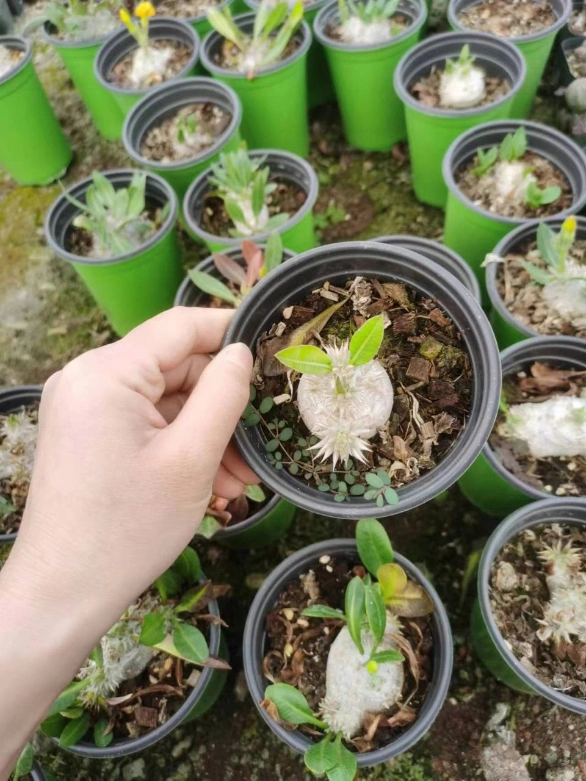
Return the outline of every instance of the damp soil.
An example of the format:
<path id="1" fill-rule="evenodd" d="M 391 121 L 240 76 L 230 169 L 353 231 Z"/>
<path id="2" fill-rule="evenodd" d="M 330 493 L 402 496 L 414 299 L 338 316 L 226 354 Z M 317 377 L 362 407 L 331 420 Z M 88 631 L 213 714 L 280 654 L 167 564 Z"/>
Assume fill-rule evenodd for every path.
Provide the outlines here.
<path id="1" fill-rule="evenodd" d="M 528 670 L 545 684 L 566 694 L 581 699 L 586 699 L 586 645 L 573 636 L 557 643 L 550 638 L 542 639 L 538 633 L 544 628 L 541 622 L 547 614 L 550 596 L 546 580 L 548 566 L 538 555 L 548 547 L 569 546 L 579 551 L 582 561 L 578 569 L 585 575 L 584 558 L 586 551 L 586 533 L 582 527 L 554 524 L 533 527 L 520 533 L 505 545 L 496 558 L 491 573 L 490 604 L 496 624 L 515 655 Z"/>
<path id="2" fill-rule="evenodd" d="M 165 163 L 179 162 L 200 155 L 208 150 L 226 130 L 230 124 L 233 115 L 209 101 L 186 105 L 149 130 L 143 138 L 140 149 L 141 156 L 148 160 Z M 185 122 L 195 122 L 196 134 L 191 134 L 183 127 Z"/>
<path id="3" fill-rule="evenodd" d="M 290 180 L 283 177 L 269 175 L 269 182 L 275 184 L 276 188 L 265 200 L 270 216 L 287 213 L 292 218 L 307 200 L 307 194 L 302 188 Z M 231 236 L 230 232 L 233 228 L 233 223 L 225 209 L 222 199 L 208 192 L 204 197 L 204 202 L 201 217 L 201 225 L 204 230 L 216 236 L 227 237 Z"/>
<path id="4" fill-rule="evenodd" d="M 566 54 L 566 59 L 570 73 L 575 78 L 586 77 L 586 42 L 580 46 Z"/>
<path id="5" fill-rule="evenodd" d="M 334 558 L 324 555 L 312 569 L 287 585 L 266 620 L 267 652 L 263 662 L 263 671 L 268 681 L 288 683 L 302 692 L 315 715 L 320 715 L 320 704 L 326 693 L 326 669 L 329 650 L 343 625 L 342 621 L 305 618 L 301 616 L 302 611 L 311 604 L 323 604 L 336 609 L 343 609 L 346 586 L 353 576 L 365 577 L 366 572 L 361 564 L 356 565 L 342 558 Z M 347 743 L 352 748 L 360 752 L 376 750 L 399 738 L 415 722 L 426 697 L 433 675 L 433 637 L 431 619 L 427 617 L 415 619 L 401 619 L 403 637 L 413 649 L 412 665 L 405 663 L 405 680 L 402 695 L 403 706 L 398 705 L 382 716 L 377 727 L 375 718 L 362 733 Z M 310 726 L 303 725 L 299 729 L 312 738 L 320 739 L 323 733 Z M 270 714 L 274 715 L 270 704 L 266 704 Z"/>
<path id="6" fill-rule="evenodd" d="M 571 207 L 573 200 L 573 194 L 570 184 L 563 173 L 547 159 L 528 150 L 517 162 L 521 162 L 534 176 L 538 187 L 542 190 L 557 185 L 561 190 L 561 194 L 554 202 L 533 208 L 516 197 L 504 197 L 497 192 L 495 171 L 497 164 L 481 177 L 472 172 L 479 164 L 477 156 L 458 170 L 455 175 L 457 185 L 464 195 L 478 206 L 488 211 L 502 216 L 519 219 L 535 219 L 551 216 Z"/>
<path id="7" fill-rule="evenodd" d="M 193 50 L 183 43 L 172 40 L 157 39 L 149 42 L 150 47 L 159 50 L 171 48 L 173 52 L 166 66 L 164 73 L 152 73 L 143 82 L 140 87 L 145 89 L 162 83 L 176 76 L 184 69 L 192 55 Z M 129 77 L 132 67 L 133 59 L 137 49 L 135 48 L 122 58 L 112 69 L 106 78 L 111 83 L 121 88 L 128 89 L 136 89 L 136 86 L 129 81 Z"/>
<path id="8" fill-rule="evenodd" d="M 208 8 L 216 7 L 221 4 L 222 0 L 160 0 L 156 4 L 157 14 L 163 16 L 176 18 L 187 19 L 205 16 Z"/>
<path id="9" fill-rule="evenodd" d="M 426 107 L 435 108 L 442 108 L 440 100 L 440 90 L 441 76 L 445 69 L 434 66 L 428 76 L 421 79 L 411 87 L 410 91 L 412 95 Z M 476 104 L 473 108 L 485 106 L 500 100 L 508 94 L 511 90 L 511 83 L 507 79 L 496 76 L 492 76 L 486 75 L 485 84 L 486 89 L 484 98 Z M 450 106 L 448 110 L 453 110 Z"/>
<path id="10" fill-rule="evenodd" d="M 573 336 L 586 339 L 586 317 L 582 323 L 574 324 L 557 314 L 544 299 L 542 285 L 535 282 L 523 266 L 523 261 L 527 261 L 546 271 L 547 266 L 538 251 L 536 242 L 531 242 L 504 256 L 505 263 L 498 263 L 496 274 L 496 285 L 498 293 L 508 310 L 519 322 L 543 335 L 554 336 L 558 335 Z M 584 266 L 586 277 L 586 240 L 577 240 L 569 251 L 569 259 Z"/>
<path id="11" fill-rule="evenodd" d="M 71 225 L 66 234 L 64 244 L 67 251 L 79 257 L 95 258 L 94 249 L 94 239 L 92 233 L 83 228 L 79 228 Z M 137 243 L 136 250 L 143 244 L 151 239 L 156 232 L 160 229 L 164 221 L 164 210 L 152 202 L 147 204 L 145 212 L 153 225 L 153 232 L 142 241 Z"/>
<path id="12" fill-rule="evenodd" d="M 212 56 L 213 62 L 219 67 L 226 70 L 241 72 L 243 58 L 246 56 L 238 47 L 228 40 L 224 39 L 221 46 Z M 302 39 L 298 36 L 294 36 L 288 43 L 280 57 L 276 62 L 280 62 L 291 56 L 299 49 L 302 44 Z M 262 72 L 264 68 L 258 70 L 249 72 L 248 77 L 253 78 L 257 73 Z M 273 61 L 270 65 L 264 67 L 273 67 L 275 63 Z"/>
<path id="13" fill-rule="evenodd" d="M 519 445 L 506 436 L 506 416 L 500 411 L 489 440 L 490 446 L 504 468 L 524 483 L 554 496 L 586 497 L 586 458 L 580 456 L 537 458 L 525 453 Z M 569 369 L 539 362 L 535 362 L 522 371 L 510 374 L 504 378 L 502 394 L 507 405 L 542 402 L 557 396 L 580 396 L 586 386 L 586 371 Z"/>
<path id="14" fill-rule="evenodd" d="M 393 38 L 399 35 L 407 29 L 413 22 L 412 18 L 403 14 L 397 13 L 390 17 L 390 23 L 388 40 L 391 42 Z M 325 34 L 333 40 L 339 41 L 350 45 L 350 41 L 344 38 L 342 34 L 342 25 L 338 23 L 326 25 Z M 352 45 L 360 45 L 361 41 L 354 41 Z"/>
<path id="15" fill-rule="evenodd" d="M 255 410 L 260 411 L 263 398 L 270 397 L 277 400 L 266 415 L 259 412 L 261 432 L 266 439 L 267 456 L 277 469 L 286 468 L 292 474 L 321 491 L 333 491 L 339 501 L 364 494 L 367 473 L 380 470 L 386 473 L 393 489 L 408 484 L 437 465 L 448 453 L 464 427 L 469 413 L 473 381 L 470 359 L 461 335 L 452 321 L 433 299 L 424 298 L 405 285 L 358 278 L 350 279 L 343 290 L 327 283 L 299 302 L 283 310 L 282 317 L 257 343 L 254 382 L 256 390 Z M 366 463 L 349 463 L 333 472 L 331 462 L 319 463 L 307 446 L 315 443 L 298 414 L 296 405 L 290 398 L 286 372 L 273 354 L 285 347 L 292 332 L 336 304 L 341 304 L 322 328 L 315 328 L 325 344 L 346 340 L 370 317 L 383 313 L 388 325 L 377 359 L 388 373 L 394 388 L 395 398 L 390 419 L 369 442 L 373 451 L 365 454 Z"/>
<path id="16" fill-rule="evenodd" d="M 9 479 L 0 479 L 0 498 L 5 500 L 13 506 L 14 510 L 4 515 L 0 512 L 0 534 L 13 534 L 18 532 L 27 500 L 30 482 L 30 474 L 28 479 L 23 478 L 19 480 Z M 38 403 L 14 411 L 8 415 L 0 415 L 0 426 L 13 415 L 26 412 L 30 421 L 36 424 L 38 420 Z M 22 447 L 16 446 L 11 451 L 17 458 L 22 452 Z M 2 445 L 2 439 L 0 435 L 0 448 Z M 2 504 L 0 504 L 0 511 L 2 510 Z"/>
<path id="17" fill-rule="evenodd" d="M 549 0 L 484 0 L 469 7 L 460 13 L 459 22 L 464 26 L 473 30 L 488 32 L 504 38 L 514 38 L 530 35 L 541 32 L 555 23 L 556 17 Z"/>

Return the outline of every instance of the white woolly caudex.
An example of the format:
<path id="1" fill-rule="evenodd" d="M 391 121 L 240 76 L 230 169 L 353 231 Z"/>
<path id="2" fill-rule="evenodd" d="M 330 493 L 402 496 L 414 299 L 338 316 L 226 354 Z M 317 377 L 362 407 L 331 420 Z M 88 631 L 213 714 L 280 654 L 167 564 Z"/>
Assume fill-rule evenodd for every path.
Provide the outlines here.
<path id="1" fill-rule="evenodd" d="M 550 546 L 544 546 L 539 555 L 546 568 L 546 581 L 549 592 L 549 603 L 545 606 L 543 619 L 539 620 L 541 627 L 537 634 L 543 642 L 552 641 L 557 644 L 561 641 L 586 643 L 586 573 L 582 569 L 584 559 L 582 551 L 572 547 L 570 543 L 559 540 Z"/>
<path id="2" fill-rule="evenodd" d="M 508 410 L 503 432 L 508 438 L 520 442 L 533 458 L 586 456 L 586 398 L 559 395 L 538 403 L 530 402 L 512 405 Z"/>
<path id="3" fill-rule="evenodd" d="M 372 718 L 405 707 L 404 695 L 408 668 L 401 650 L 405 650 L 414 659 L 408 640 L 403 637 L 400 617 L 419 618 L 434 611 L 433 602 L 423 587 L 408 578 L 403 568 L 393 561 L 394 555 L 390 541 L 382 525 L 377 520 L 360 520 L 357 526 L 356 541 L 360 559 L 370 574 L 352 577 L 346 589 L 344 612 L 320 603 L 321 596 L 313 570 L 300 577 L 303 587 L 310 599 L 310 605 L 302 611 L 302 617 L 319 620 L 325 633 L 335 631 L 337 621 L 338 633 L 328 652 L 325 696 L 319 706 L 319 718 L 314 714 L 301 691 L 288 684 L 278 683 L 268 686 L 265 692 L 265 704 L 272 703 L 282 721 L 294 724 L 309 724 L 325 732 L 325 737 L 305 753 L 305 765 L 316 775 L 326 774 L 330 780 L 353 781 L 357 768 L 356 757 L 341 743 L 365 735 Z M 311 589 L 307 587 L 307 575 L 311 576 Z"/>
<path id="4" fill-rule="evenodd" d="M 439 91 L 440 105 L 445 108 L 464 109 L 474 107 L 482 102 L 486 95 L 486 75 L 483 69 L 474 65 L 475 57 L 471 56 L 469 45 L 465 44 L 462 48 L 457 60 L 446 60 L 445 70 L 441 73 Z"/>
<path id="5" fill-rule="evenodd" d="M 477 164 L 471 172 L 480 178 L 484 178 L 492 191 L 493 201 L 492 206 L 498 211 L 507 205 L 527 206 L 535 208 L 557 201 L 561 194 L 561 188 L 557 186 L 548 187 L 543 189 L 539 188 L 533 169 L 522 160 L 527 151 L 527 138 L 525 128 L 521 125 L 514 133 L 506 135 L 500 145 L 485 150 L 479 149 L 476 156 Z"/>
<path id="6" fill-rule="evenodd" d="M 380 44 L 390 40 L 404 28 L 392 19 L 397 11 L 399 0 L 368 0 L 364 3 L 359 0 L 339 0 L 338 5 L 340 20 L 338 33 L 341 40 L 350 44 L 367 46 Z"/>
<path id="7" fill-rule="evenodd" d="M 118 13 L 119 4 L 114 0 L 50 0 L 44 8 L 41 14 L 33 18 L 24 28 L 23 33 L 25 37 L 40 26 L 48 22 L 53 26 L 61 38 L 69 42 L 81 43 L 88 41 L 95 41 L 105 38 L 119 26 Z"/>
<path id="8" fill-rule="evenodd" d="M 131 67 L 128 76 L 128 80 L 133 87 L 138 88 L 151 85 L 161 80 L 173 55 L 173 49 L 169 47 L 156 48 L 149 44 L 149 18 L 155 15 L 155 9 L 151 2 L 140 2 L 134 10 L 135 23 L 130 15 L 124 8 L 120 10 L 120 18 L 138 43 L 138 47 L 133 54 Z"/>
<path id="9" fill-rule="evenodd" d="M 269 197 L 276 188 L 276 184 L 269 182 L 270 170 L 263 157 L 251 159 L 244 143 L 236 152 L 221 153 L 219 162 L 211 166 L 210 182 L 215 188 L 215 194 L 222 199 L 226 211 L 234 226 L 229 233 L 235 237 L 246 237 L 273 230 L 283 224 L 290 217 L 286 212 L 271 216 L 269 210 Z"/>
<path id="10" fill-rule="evenodd" d="M 7 481 L 11 489 L 24 500 L 28 491 L 33 470 L 38 431 L 36 420 L 36 415 L 32 416 L 26 409 L 3 418 L 0 424 L 0 481 Z M 13 512 L 16 508 L 10 500 L 11 496 L 3 497 L 0 493 L 0 519 L 4 516 Z"/>
<path id="11" fill-rule="evenodd" d="M 297 391 L 297 399 L 300 416 L 307 427 L 320 440 L 312 448 L 322 460 L 332 459 L 333 467 L 352 458 L 365 462 L 365 454 L 371 450 L 368 440 L 388 421 L 393 407 L 393 387 L 387 372 L 375 358 L 384 337 L 384 320 L 380 315 L 367 321 L 354 335 L 351 340 L 338 345 L 327 345 L 323 349 L 308 345 L 287 348 L 276 354 L 277 359 L 286 366 L 302 374 Z"/>

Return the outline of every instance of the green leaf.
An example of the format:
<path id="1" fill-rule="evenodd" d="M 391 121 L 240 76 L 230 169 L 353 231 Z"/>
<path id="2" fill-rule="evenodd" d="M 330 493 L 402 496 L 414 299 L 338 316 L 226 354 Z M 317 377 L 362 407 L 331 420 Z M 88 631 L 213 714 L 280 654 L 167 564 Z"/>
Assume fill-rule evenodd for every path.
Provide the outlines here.
<path id="1" fill-rule="evenodd" d="M 365 587 L 363 581 L 360 577 L 356 576 L 351 580 L 346 589 L 345 598 L 345 612 L 348 630 L 360 653 L 364 652 L 361 640 L 361 629 L 365 611 Z"/>
<path id="2" fill-rule="evenodd" d="M 179 622 L 175 628 L 173 634 L 173 643 L 183 658 L 187 659 L 195 663 L 201 663 L 207 660 L 209 656 L 209 650 L 207 642 L 203 634 L 200 630 L 193 626 L 183 622 Z"/>
<path id="3" fill-rule="evenodd" d="M 382 480 L 377 474 L 369 472 L 365 474 L 365 479 L 368 484 L 372 487 L 376 489 L 380 489 L 384 487 L 384 484 Z"/>
<path id="4" fill-rule="evenodd" d="M 384 321 L 381 314 L 366 321 L 353 335 L 349 345 L 350 355 L 349 363 L 355 366 L 359 366 L 368 363 L 376 356 L 384 338 Z"/>
<path id="5" fill-rule="evenodd" d="M 396 663 L 403 662 L 405 659 L 403 655 L 398 651 L 394 650 L 385 650 L 377 652 L 371 656 L 371 660 L 377 662 L 378 664 L 389 663 Z"/>
<path id="6" fill-rule="evenodd" d="M 292 686 L 282 683 L 269 685 L 265 691 L 265 698 L 268 699 L 276 705 L 280 718 L 285 722 L 296 725 L 305 724 L 311 724 L 322 729 L 326 729 L 327 724 L 315 717 L 304 695 Z"/>
<path id="7" fill-rule="evenodd" d="M 239 305 L 239 300 L 225 284 L 208 273 L 200 271 L 196 269 L 191 269 L 188 273 L 191 280 L 198 289 L 210 296 L 220 298 L 235 307 Z"/>
<path id="8" fill-rule="evenodd" d="M 529 274 L 533 281 L 541 285 L 545 285 L 552 281 L 552 275 L 547 271 L 528 261 L 522 260 L 521 264 Z"/>
<path id="9" fill-rule="evenodd" d="M 355 754 L 353 753 L 342 744 L 342 736 L 338 734 L 335 741 L 332 746 L 332 757 L 335 761 L 334 765 L 326 772 L 328 781 L 353 781 L 356 775 L 357 769 L 357 760 Z"/>
<path id="10" fill-rule="evenodd" d="M 306 617 L 326 619 L 347 620 L 344 614 L 341 610 L 335 609 L 325 605 L 316 605 L 305 608 L 302 612 L 302 616 Z"/>
<path id="11" fill-rule="evenodd" d="M 390 505 L 394 505 L 399 503 L 399 496 L 397 492 L 391 487 L 387 487 L 384 491 L 384 496 L 386 503 Z"/>
<path id="12" fill-rule="evenodd" d="M 386 611 L 383 599 L 381 595 L 378 583 L 365 586 L 365 604 L 367 620 L 371 631 L 374 636 L 377 646 L 379 645 L 384 635 L 386 627 Z"/>
<path id="13" fill-rule="evenodd" d="M 279 447 L 279 442 L 277 439 L 273 439 L 268 441 L 265 445 L 265 450 L 270 453 L 275 452 Z"/>
<path id="14" fill-rule="evenodd" d="M 283 255 L 283 245 L 281 236 L 278 232 L 274 232 L 269 237 L 267 241 L 264 256 L 264 265 L 266 273 L 269 273 L 282 263 Z"/>
<path id="15" fill-rule="evenodd" d="M 541 222 L 537 230 L 537 246 L 540 256 L 548 266 L 557 267 L 558 259 L 558 255 L 555 246 L 556 235 L 552 229 L 545 222 Z"/>
<path id="16" fill-rule="evenodd" d="M 83 715 L 76 719 L 71 721 L 66 725 L 61 734 L 59 740 L 59 746 L 63 748 L 67 748 L 72 746 L 79 742 L 85 735 L 90 727 L 91 721 L 90 712 L 84 711 Z"/>
<path id="17" fill-rule="evenodd" d="M 93 734 L 95 745 L 101 748 L 105 748 L 112 743 L 114 736 L 112 731 L 106 732 L 110 723 L 105 719 L 101 719 L 95 724 Z"/>
<path id="18" fill-rule="evenodd" d="M 327 734 L 322 741 L 312 746 L 305 752 L 304 761 L 307 768 L 313 773 L 317 775 L 323 775 L 334 766 L 336 760 L 336 756 L 333 750 L 332 738 L 332 734 Z"/>
<path id="19" fill-rule="evenodd" d="M 261 502 L 266 499 L 266 495 L 261 485 L 248 485 L 245 489 L 245 493 L 248 499 L 255 502 Z"/>
<path id="20" fill-rule="evenodd" d="M 138 641 L 143 645 L 151 647 L 155 646 L 165 638 L 166 634 L 166 625 L 165 618 L 159 613 L 149 613 L 143 618 L 141 633 Z"/>
<path id="21" fill-rule="evenodd" d="M 48 737 L 54 738 L 58 738 L 68 722 L 68 720 L 59 713 L 56 713 L 44 719 L 40 726 L 41 732 Z"/>
<path id="22" fill-rule="evenodd" d="M 244 50 L 243 35 L 234 22 L 229 9 L 225 8 L 221 10 L 212 6 L 207 9 L 207 18 L 212 27 L 222 36 L 236 45 L 242 50 Z"/>
<path id="23" fill-rule="evenodd" d="M 221 529 L 224 528 L 217 520 L 217 519 L 210 515 L 205 515 L 197 529 L 197 535 L 205 538 L 209 540 Z"/>
<path id="24" fill-rule="evenodd" d="M 202 585 L 201 585 L 189 590 L 183 597 L 174 610 L 175 613 L 188 612 L 195 612 L 196 609 L 208 595 L 212 588 L 212 584 L 209 580 Z"/>
<path id="25" fill-rule="evenodd" d="M 358 552 L 360 559 L 369 572 L 376 577 L 379 569 L 382 565 L 393 562 L 394 558 L 393 548 L 387 533 L 382 524 L 377 519 L 360 519 L 356 528 L 356 541 Z"/>
<path id="26" fill-rule="evenodd" d="M 332 371 L 332 360 L 326 353 L 316 346 L 308 345 L 290 347 L 276 353 L 275 357 L 284 365 L 301 373 L 312 375 L 323 375 Z"/>
<path id="27" fill-rule="evenodd" d="M 272 397 L 268 396 L 268 397 L 263 398 L 259 406 L 260 413 L 265 414 L 269 412 L 273 407 L 274 403 Z"/>
<path id="28" fill-rule="evenodd" d="M 17 781 L 24 776 L 28 775 L 32 771 L 34 760 L 34 750 L 31 743 L 27 743 L 21 753 L 14 770 L 12 776 L 13 781 Z"/>
<path id="29" fill-rule="evenodd" d="M 376 574 L 381 590 L 384 601 L 386 602 L 390 600 L 396 595 L 402 592 L 405 588 L 407 584 L 407 576 L 403 568 L 399 565 L 395 563 L 384 563 L 378 570 Z"/>
<path id="30" fill-rule="evenodd" d="M 87 685 L 87 681 L 74 681 L 66 687 L 56 700 L 49 711 L 48 716 L 52 716 L 68 709 L 76 700 L 79 694 Z"/>
<path id="31" fill-rule="evenodd" d="M 171 568 L 176 571 L 182 579 L 183 583 L 187 586 L 191 586 L 198 583 L 202 576 L 201 564 L 198 556 L 195 550 L 191 547 L 187 547 L 176 560 Z"/>
<path id="32" fill-rule="evenodd" d="M 17 508 L 8 500 L 4 497 L 0 495 L 0 519 L 6 518 L 14 512 Z"/>

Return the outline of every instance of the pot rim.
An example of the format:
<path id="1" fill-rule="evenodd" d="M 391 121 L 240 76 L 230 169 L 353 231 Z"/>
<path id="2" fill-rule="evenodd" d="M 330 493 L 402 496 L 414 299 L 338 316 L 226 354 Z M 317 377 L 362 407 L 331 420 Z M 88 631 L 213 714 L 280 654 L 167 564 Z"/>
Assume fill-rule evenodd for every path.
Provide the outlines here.
<path id="1" fill-rule="evenodd" d="M 510 41 L 519 44 L 527 43 L 539 40 L 555 33 L 566 24 L 572 11 L 572 4 L 571 0 L 561 0 L 564 7 L 562 12 L 557 16 L 556 21 L 551 25 L 535 33 L 514 37 L 506 38 Z M 458 0 L 450 0 L 447 13 L 450 26 L 459 30 L 467 31 L 471 31 L 471 28 L 464 27 L 459 21 L 458 14 L 455 10 L 455 6 Z M 482 0 L 469 0 L 463 4 L 459 11 L 463 10 L 463 8 L 478 4 Z"/>
<path id="2" fill-rule="evenodd" d="M 76 49 L 89 48 L 102 45 L 110 35 L 121 30 L 122 25 L 112 32 L 97 38 L 90 39 L 86 41 L 80 41 L 76 42 L 72 41 L 62 40 L 58 38 L 50 32 L 50 28 L 55 26 L 46 19 L 41 28 L 43 39 L 48 43 L 58 48 Z"/>
<path id="3" fill-rule="evenodd" d="M 22 71 L 32 60 L 32 45 L 30 40 L 18 35 L 7 34 L 0 36 L 0 45 L 15 49 L 24 53 L 22 59 L 6 74 L 0 78 L 0 88 L 5 84 L 10 81 Z"/>

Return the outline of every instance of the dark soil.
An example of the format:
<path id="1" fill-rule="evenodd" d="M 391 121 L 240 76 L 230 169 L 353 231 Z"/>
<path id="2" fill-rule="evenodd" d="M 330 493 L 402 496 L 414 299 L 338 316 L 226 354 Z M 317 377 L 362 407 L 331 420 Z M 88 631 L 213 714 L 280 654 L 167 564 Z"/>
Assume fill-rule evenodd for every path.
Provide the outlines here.
<path id="1" fill-rule="evenodd" d="M 267 652 L 263 664 L 264 673 L 270 682 L 283 682 L 294 686 L 305 695 L 315 715 L 319 716 L 321 703 L 326 693 L 326 668 L 329 649 L 343 625 L 343 621 L 302 618 L 300 613 L 311 604 L 324 604 L 337 609 L 343 609 L 346 586 L 355 575 L 364 576 L 365 571 L 361 564 L 355 566 L 344 559 L 334 559 L 325 554 L 311 571 L 289 583 L 281 594 L 275 608 L 267 615 Z M 414 677 L 407 664 L 402 700 L 409 703 L 386 714 L 385 726 L 379 726 L 373 736 L 366 736 L 366 732 L 352 740 L 349 745 L 359 751 L 369 751 L 383 747 L 402 735 L 415 720 L 424 701 L 432 678 L 433 637 L 430 618 L 402 620 L 403 634 L 416 654 L 419 670 L 419 683 Z M 312 727 L 302 726 L 301 730 L 311 737 L 320 737 L 321 733 Z"/>
<path id="2" fill-rule="evenodd" d="M 222 0 L 160 0 L 156 4 L 156 9 L 158 15 L 184 19 L 205 16 L 208 8 L 220 5 Z"/>
<path id="3" fill-rule="evenodd" d="M 503 216 L 521 219 L 526 218 L 542 218 L 554 215 L 570 207 L 573 201 L 573 196 L 571 186 L 562 172 L 547 159 L 529 151 L 518 160 L 528 168 L 532 169 L 532 174 L 536 179 L 537 186 L 541 189 L 558 185 L 561 189 L 561 195 L 557 200 L 549 204 L 534 208 L 524 203 L 510 200 L 503 203 L 496 194 L 492 169 L 481 177 L 472 172 L 478 165 L 478 159 L 476 155 L 471 161 L 463 166 L 456 172 L 455 179 L 460 190 L 474 203 L 484 209 Z"/>
<path id="4" fill-rule="evenodd" d="M 140 88 L 148 88 L 162 83 L 176 76 L 184 69 L 192 54 L 192 49 L 182 43 L 172 40 L 157 39 L 148 43 L 154 49 L 160 49 L 173 48 L 173 53 L 163 74 L 155 73 L 150 74 L 149 78 L 142 84 Z M 129 83 L 128 77 L 132 67 L 133 59 L 136 49 L 135 48 L 120 60 L 106 77 L 108 81 L 122 88 L 135 89 L 134 85 Z"/>
<path id="5" fill-rule="evenodd" d="M 0 534 L 13 534 L 18 532 L 27 500 L 29 488 L 29 480 L 16 482 L 11 479 L 0 480 L 0 497 L 8 502 L 16 508 L 13 512 L 4 515 L 0 512 Z M 0 415 L 0 425 L 9 417 L 20 412 L 26 411 L 30 420 L 37 424 L 38 416 L 38 410 L 39 404 L 21 408 L 8 415 Z M 3 509 L 0 503 L 0 511 Z"/>
<path id="6" fill-rule="evenodd" d="M 411 87 L 411 94 L 425 106 L 432 108 L 442 108 L 440 102 L 440 83 L 443 70 L 434 66 L 429 75 L 423 78 Z M 487 74 L 485 83 L 486 87 L 485 97 L 473 107 L 475 108 L 490 104 L 501 99 L 511 91 L 511 83 L 506 79 L 495 76 L 488 76 Z"/>
<path id="7" fill-rule="evenodd" d="M 244 55 L 241 50 L 228 40 L 224 39 L 221 48 L 214 54 L 213 59 L 216 65 L 226 70 L 239 72 Z M 299 48 L 301 44 L 301 40 L 298 36 L 294 36 L 289 42 L 282 54 L 276 62 L 283 61 L 295 53 Z M 252 78 L 256 72 L 251 72 L 248 78 Z M 271 66 L 275 65 L 274 61 Z"/>
<path id="8" fill-rule="evenodd" d="M 555 496 L 586 496 L 586 459 L 582 457 L 550 457 L 537 459 L 527 454 L 522 454 L 512 441 L 504 436 L 505 415 L 500 411 L 495 426 L 489 440 L 490 445 L 504 467 L 524 483 Z M 530 402 L 541 402 L 559 395 L 579 396 L 586 386 L 586 371 L 555 367 L 549 364 L 535 362 L 524 371 L 507 375 L 503 381 L 503 397 L 508 405 Z"/>
<path id="9" fill-rule="evenodd" d="M 276 184 L 277 188 L 271 193 L 266 201 L 270 216 L 286 213 L 292 218 L 306 201 L 307 195 L 303 189 L 290 180 L 276 176 L 269 176 L 269 182 Z M 204 199 L 204 207 L 202 211 L 201 222 L 203 229 L 214 235 L 224 237 L 230 236 L 230 231 L 234 226 L 225 209 L 222 199 L 208 192 Z"/>
<path id="10" fill-rule="evenodd" d="M 389 42 L 394 37 L 400 34 L 412 24 L 413 19 L 403 14 L 398 13 L 389 18 L 391 23 L 390 27 Z M 334 40 L 343 41 L 341 30 L 341 24 L 331 24 L 326 27 L 325 32 L 327 36 Z"/>
<path id="11" fill-rule="evenodd" d="M 573 635 L 570 641 L 562 640 L 557 644 L 553 639 L 542 640 L 536 633 L 542 628 L 541 622 L 550 599 L 550 593 L 546 582 L 547 566 L 538 555 L 546 546 L 550 547 L 562 543 L 578 550 L 583 558 L 586 548 L 586 532 L 580 527 L 555 524 L 535 527 L 520 533 L 505 545 L 495 560 L 492 570 L 490 600 L 494 617 L 498 627 L 514 653 L 528 670 L 548 686 L 580 699 L 586 699 L 586 643 L 582 643 Z"/>
<path id="12" fill-rule="evenodd" d="M 344 290 L 326 284 L 305 299 L 284 310 L 284 318 L 261 337 L 257 345 L 254 383 L 259 403 L 262 397 L 278 397 L 287 392 L 287 382 L 283 366 L 273 357 L 275 352 L 285 347 L 290 333 L 344 298 L 345 292 L 355 285 L 353 294 L 333 315 L 320 332 L 325 343 L 346 339 L 370 317 L 384 312 L 390 323 L 377 358 L 389 374 L 396 392 L 391 418 L 382 432 L 371 439 L 372 453 L 367 454 L 367 463 L 354 465 L 332 472 L 331 462 L 317 463 L 310 451 L 305 450 L 310 435 L 299 417 L 294 403 L 286 401 L 260 417 L 263 434 L 271 441 L 277 426 L 281 432 L 285 426 L 293 430 L 289 440 L 280 441 L 276 457 L 285 469 L 323 490 L 327 490 L 327 480 L 334 481 L 330 489 L 337 493 L 336 483 L 345 481 L 353 495 L 367 472 L 382 469 L 389 474 L 393 488 L 409 483 L 438 464 L 450 450 L 465 424 L 469 410 L 472 384 L 470 361 L 460 333 L 434 300 L 423 298 L 403 285 L 356 278 L 348 282 Z"/>
<path id="13" fill-rule="evenodd" d="M 211 102 L 186 105 L 168 117 L 160 124 L 150 129 L 145 135 L 141 143 L 140 152 L 144 159 L 166 163 L 184 160 L 200 155 L 210 148 L 228 127 L 232 118 L 230 114 Z M 179 131 L 178 122 L 193 116 L 195 120 L 197 129 L 197 143 L 187 140 L 179 141 L 178 136 Z"/>
<path id="14" fill-rule="evenodd" d="M 536 242 L 532 242 L 506 255 L 504 263 L 498 265 L 496 276 L 497 291 L 510 313 L 521 323 L 544 335 L 565 335 L 586 338 L 586 323 L 578 328 L 552 311 L 544 300 L 542 294 L 543 286 L 533 281 L 521 263 L 524 259 L 545 270 L 547 266 L 537 250 Z M 586 277 L 586 240 L 580 240 L 575 242 L 569 253 L 571 259 L 580 264 L 584 263 Z"/>
<path id="15" fill-rule="evenodd" d="M 469 7 L 460 14 L 459 21 L 462 25 L 470 29 L 488 32 L 502 37 L 515 38 L 540 32 L 554 24 L 556 20 L 556 16 L 548 0 L 484 0 Z"/>

